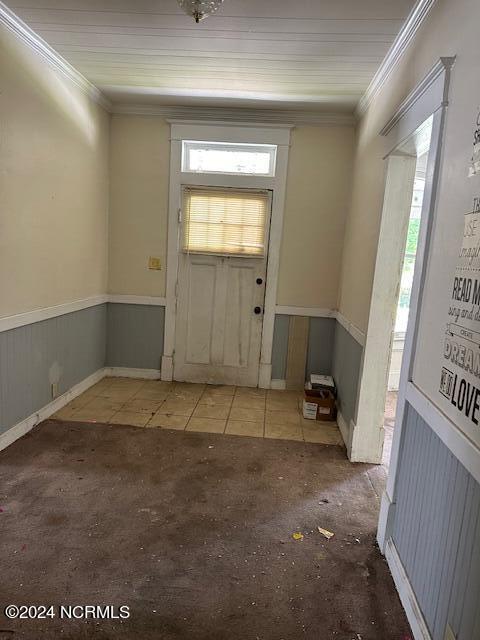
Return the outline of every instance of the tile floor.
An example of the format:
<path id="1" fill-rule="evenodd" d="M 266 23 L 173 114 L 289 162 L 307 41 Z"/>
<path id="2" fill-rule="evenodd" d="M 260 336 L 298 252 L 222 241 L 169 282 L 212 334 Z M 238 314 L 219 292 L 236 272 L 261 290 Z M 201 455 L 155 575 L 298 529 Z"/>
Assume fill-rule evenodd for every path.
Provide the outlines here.
<path id="1" fill-rule="evenodd" d="M 342 446 L 343 442 L 336 423 L 305 420 L 301 413 L 301 393 L 297 392 L 173 382 L 151 381 L 128 378 L 104 378 L 52 416 L 60 420 L 122 424 L 148 428 L 152 427 L 191 431 L 292 440 Z"/>

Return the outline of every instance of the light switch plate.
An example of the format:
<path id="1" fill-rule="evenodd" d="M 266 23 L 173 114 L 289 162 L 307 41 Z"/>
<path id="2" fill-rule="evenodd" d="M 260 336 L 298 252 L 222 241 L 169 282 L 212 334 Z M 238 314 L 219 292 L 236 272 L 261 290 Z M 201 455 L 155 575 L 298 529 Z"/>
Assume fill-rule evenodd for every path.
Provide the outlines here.
<path id="1" fill-rule="evenodd" d="M 152 270 L 161 270 L 161 259 L 158 257 L 154 257 L 150 256 L 149 259 L 148 264 L 148 268 Z"/>
<path id="2" fill-rule="evenodd" d="M 454 633 L 449 624 L 447 624 L 445 632 L 445 635 L 444 640 L 457 640 L 457 639 Z"/>

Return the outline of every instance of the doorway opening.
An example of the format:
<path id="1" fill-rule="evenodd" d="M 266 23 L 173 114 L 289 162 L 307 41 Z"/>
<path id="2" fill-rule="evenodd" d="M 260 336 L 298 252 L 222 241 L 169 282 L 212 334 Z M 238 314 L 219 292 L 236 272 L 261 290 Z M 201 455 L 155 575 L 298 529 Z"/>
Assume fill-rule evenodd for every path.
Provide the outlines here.
<path id="1" fill-rule="evenodd" d="M 410 306 L 421 219 L 423 199 L 425 188 L 428 149 L 424 151 L 422 146 L 416 159 L 412 196 L 408 220 L 407 232 L 400 276 L 398 284 L 395 309 L 394 324 L 391 337 L 390 359 L 388 373 L 383 427 L 384 431 L 384 439 L 382 459 L 382 464 L 388 469 L 390 458 L 402 364 L 405 346 L 405 340 L 410 312 Z"/>
<path id="2" fill-rule="evenodd" d="M 271 127 L 248 126 L 243 123 L 213 123 L 171 120 L 171 139 L 166 306 L 161 378 L 166 381 L 172 380 L 269 388 L 271 383 L 273 335 L 291 124 Z"/>

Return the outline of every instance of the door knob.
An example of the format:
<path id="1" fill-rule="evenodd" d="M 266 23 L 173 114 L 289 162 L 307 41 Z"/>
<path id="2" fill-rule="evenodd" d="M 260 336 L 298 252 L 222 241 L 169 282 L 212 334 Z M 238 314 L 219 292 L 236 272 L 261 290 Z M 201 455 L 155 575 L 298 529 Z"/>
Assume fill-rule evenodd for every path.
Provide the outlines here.
<path id="1" fill-rule="evenodd" d="M 256 306 L 254 309 L 254 313 L 258 315 L 259 314 L 260 314 L 262 310 L 260 306 Z"/>
<path id="2" fill-rule="evenodd" d="M 257 278 L 256 281 L 257 285 L 261 285 L 263 282 L 262 278 Z"/>

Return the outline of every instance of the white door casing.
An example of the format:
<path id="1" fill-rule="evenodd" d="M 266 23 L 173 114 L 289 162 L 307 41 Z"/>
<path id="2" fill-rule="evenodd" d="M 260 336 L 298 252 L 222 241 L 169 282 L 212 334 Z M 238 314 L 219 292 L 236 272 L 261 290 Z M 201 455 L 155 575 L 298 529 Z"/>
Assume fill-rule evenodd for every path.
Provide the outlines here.
<path id="1" fill-rule="evenodd" d="M 412 138 L 422 123 L 431 117 L 431 131 L 419 236 L 410 304 L 409 320 L 405 337 L 404 352 L 401 369 L 394 434 L 386 489 L 382 496 L 377 538 L 380 548 L 384 553 L 390 535 L 395 512 L 399 457 L 403 439 L 402 435 L 405 411 L 409 403 L 416 409 L 422 403 L 407 397 L 411 384 L 423 290 L 428 261 L 430 243 L 436 208 L 436 196 L 441 164 L 441 151 L 448 98 L 451 70 L 456 58 L 441 58 L 424 79 L 403 102 L 380 133 L 386 137 L 390 153 Z"/>
<path id="2" fill-rule="evenodd" d="M 276 125 L 217 122 L 213 123 L 171 120 L 171 144 L 168 233 L 167 244 L 167 283 L 164 340 L 164 350 L 162 359 L 161 378 L 165 380 L 173 380 L 177 324 L 177 279 L 180 261 L 179 246 L 179 213 L 181 205 L 182 184 L 268 190 L 272 192 L 271 214 L 263 309 L 261 316 L 261 342 L 258 387 L 269 388 L 271 379 L 271 361 L 281 239 L 282 235 L 286 180 L 291 125 Z M 181 154 L 182 140 L 216 141 L 261 144 L 277 144 L 277 152 L 275 177 L 259 176 L 189 173 L 181 173 Z"/>

